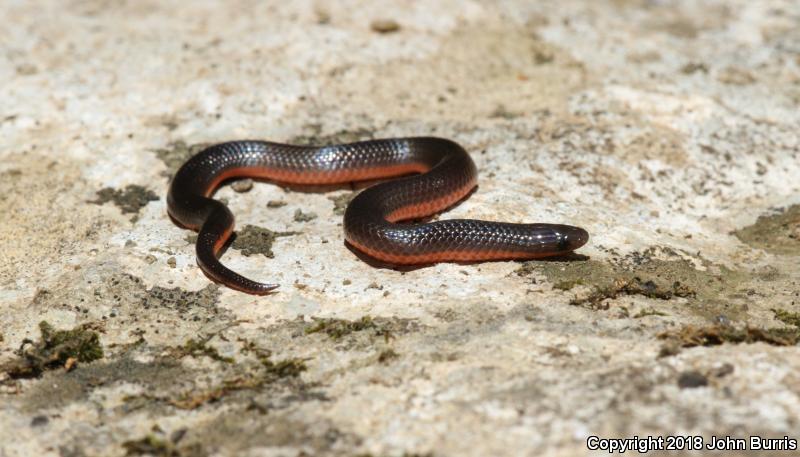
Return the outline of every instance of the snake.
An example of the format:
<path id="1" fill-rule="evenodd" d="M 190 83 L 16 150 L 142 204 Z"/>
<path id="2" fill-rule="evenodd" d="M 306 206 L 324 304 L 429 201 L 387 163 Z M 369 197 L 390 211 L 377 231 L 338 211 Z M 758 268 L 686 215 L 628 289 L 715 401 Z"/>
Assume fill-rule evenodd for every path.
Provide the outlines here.
<path id="1" fill-rule="evenodd" d="M 346 208 L 343 221 L 344 239 L 354 248 L 379 261 L 396 265 L 429 264 L 443 262 L 470 262 L 541 258 L 567 254 L 586 244 L 590 235 L 582 228 L 570 225 L 541 223 L 513 223 L 466 219 L 424 220 L 454 205 L 469 195 L 477 185 L 477 168 L 467 151 L 453 140 L 434 137 L 409 137 L 380 139 L 323 146 L 295 145 L 256 140 L 230 141 L 209 146 L 188 159 L 177 171 L 170 183 L 167 198 L 167 213 L 177 225 L 199 232 L 196 243 L 196 257 L 199 267 L 211 280 L 236 290 L 257 295 L 267 294 L 277 288 L 279 284 L 257 282 L 232 271 L 220 262 L 219 256 L 234 231 L 234 216 L 225 204 L 212 198 L 215 191 L 225 181 L 237 178 L 250 178 L 297 185 L 330 185 L 372 180 L 384 180 L 356 194 Z"/>

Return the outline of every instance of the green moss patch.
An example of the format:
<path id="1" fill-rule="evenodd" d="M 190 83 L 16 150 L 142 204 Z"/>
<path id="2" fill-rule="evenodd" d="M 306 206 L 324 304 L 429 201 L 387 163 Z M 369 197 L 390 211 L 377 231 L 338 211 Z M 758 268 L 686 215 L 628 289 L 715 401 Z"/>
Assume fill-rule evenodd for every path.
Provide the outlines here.
<path id="1" fill-rule="evenodd" d="M 744 243 L 754 248 L 762 249 L 772 254 L 796 256 L 800 255 L 800 205 L 793 205 L 775 214 L 760 216 L 754 224 L 736 231 L 732 233 Z"/>
<path id="2" fill-rule="evenodd" d="M 741 328 L 723 325 L 715 325 L 700 327 L 688 325 L 677 330 L 665 332 L 658 335 L 659 339 L 666 340 L 661 350 L 660 356 L 674 355 L 682 348 L 702 346 L 715 346 L 725 344 L 746 344 L 760 342 L 776 346 L 793 346 L 800 342 L 800 329 L 796 328 L 789 329 L 781 328 L 762 329 L 748 326 Z"/>
<path id="3" fill-rule="evenodd" d="M 268 258 L 274 258 L 274 254 L 271 249 L 274 242 L 278 237 L 293 236 L 301 233 L 292 231 L 284 232 L 275 232 L 265 228 L 251 225 L 246 225 L 242 230 L 237 231 L 231 247 L 241 251 L 242 255 L 247 256 L 261 254 Z"/>
<path id="4" fill-rule="evenodd" d="M 800 328 L 800 313 L 791 312 L 779 309 L 773 309 L 773 311 L 775 318 L 788 325 Z"/>
<path id="5" fill-rule="evenodd" d="M 19 358 L 4 366 L 3 370 L 13 379 L 38 377 L 46 370 L 64 367 L 69 368 L 73 367 L 75 362 L 88 363 L 103 357 L 103 350 L 99 340 L 99 335 L 91 329 L 91 325 L 82 325 L 70 330 L 57 330 L 45 321 L 39 323 L 41 338 L 37 343 L 26 339 L 18 352 Z"/>
<path id="6" fill-rule="evenodd" d="M 369 332 L 370 336 L 381 337 L 387 341 L 392 338 L 395 333 L 404 333 L 416 326 L 412 321 L 403 319 L 392 319 L 374 318 L 370 316 L 365 316 L 359 319 L 351 321 L 347 320 L 332 318 L 313 318 L 314 323 L 304 329 L 305 334 L 323 333 L 332 339 L 338 340 L 353 333 L 362 332 Z"/>
<path id="7" fill-rule="evenodd" d="M 220 354 L 217 349 L 207 344 L 208 340 L 206 339 L 199 340 L 189 339 L 185 344 L 174 351 L 174 354 L 178 359 L 186 356 L 199 357 L 205 356 L 213 360 L 226 363 L 233 363 L 234 359 L 230 357 L 225 357 Z"/>

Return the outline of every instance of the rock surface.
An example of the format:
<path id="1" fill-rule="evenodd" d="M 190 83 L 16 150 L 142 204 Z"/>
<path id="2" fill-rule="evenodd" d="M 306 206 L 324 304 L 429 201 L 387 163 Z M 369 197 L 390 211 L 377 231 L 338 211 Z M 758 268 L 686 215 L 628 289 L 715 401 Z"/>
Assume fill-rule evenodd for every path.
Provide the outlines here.
<path id="1" fill-rule="evenodd" d="M 0 240 L 0 455 L 103 455 L 386 456 L 589 455 L 586 438 L 667 435 L 800 437 L 800 206 L 800 5 L 790 1 L 586 1 L 271 2 L 20 2 L 6 0 L 0 9 L 0 95 Z M 576 255 L 552 261 L 438 265 L 402 270 L 368 264 L 343 245 L 340 212 L 354 192 L 349 186 L 308 192 L 258 182 L 247 193 L 221 189 L 243 232 L 222 261 L 251 278 L 283 284 L 274 296 L 253 297 L 210 284 L 195 265 L 192 232 L 175 227 L 165 213 L 168 178 L 187 157 L 207 144 L 241 137 L 316 144 L 412 134 L 452 137 L 472 152 L 481 174 L 479 190 L 443 216 L 576 224 L 589 230 L 592 241 Z"/>

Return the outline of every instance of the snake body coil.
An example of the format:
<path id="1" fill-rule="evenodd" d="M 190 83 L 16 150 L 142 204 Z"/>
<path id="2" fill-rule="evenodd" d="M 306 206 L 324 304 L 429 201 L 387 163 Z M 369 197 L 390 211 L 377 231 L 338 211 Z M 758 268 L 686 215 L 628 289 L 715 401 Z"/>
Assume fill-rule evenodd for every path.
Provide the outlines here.
<path id="1" fill-rule="evenodd" d="M 462 199 L 476 186 L 477 172 L 473 161 L 463 148 L 450 140 L 428 137 L 375 140 L 322 147 L 298 146 L 260 141 L 234 141 L 211 146 L 192 157 L 178 170 L 170 186 L 167 202 L 169 215 L 178 223 L 199 233 L 196 250 L 198 264 L 210 278 L 232 288 L 254 294 L 263 294 L 275 289 L 278 285 L 255 282 L 228 269 L 219 262 L 218 254 L 233 231 L 234 218 L 228 207 L 210 197 L 220 183 L 229 178 L 252 177 L 297 184 L 332 184 L 417 174 L 381 183 L 366 189 L 354 198 L 347 208 L 344 217 L 345 238 L 354 247 L 377 259 L 396 264 L 413 264 L 447 261 L 470 261 L 537 258 L 567 253 L 585 245 L 589 234 L 580 227 L 551 224 L 518 224 L 472 220 L 447 220 L 414 224 L 397 224 L 402 220 L 421 218 L 437 213 Z"/>

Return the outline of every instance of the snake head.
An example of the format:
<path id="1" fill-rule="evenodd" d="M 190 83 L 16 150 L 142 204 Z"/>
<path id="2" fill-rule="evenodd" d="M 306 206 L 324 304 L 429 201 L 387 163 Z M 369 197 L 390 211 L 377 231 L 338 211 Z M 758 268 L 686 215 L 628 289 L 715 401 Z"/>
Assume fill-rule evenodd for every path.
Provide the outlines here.
<path id="1" fill-rule="evenodd" d="M 568 226 L 561 226 L 557 231 L 559 240 L 558 243 L 560 252 L 571 252 L 581 247 L 587 243 L 589 239 L 589 235 L 587 231 L 580 227 Z"/>

